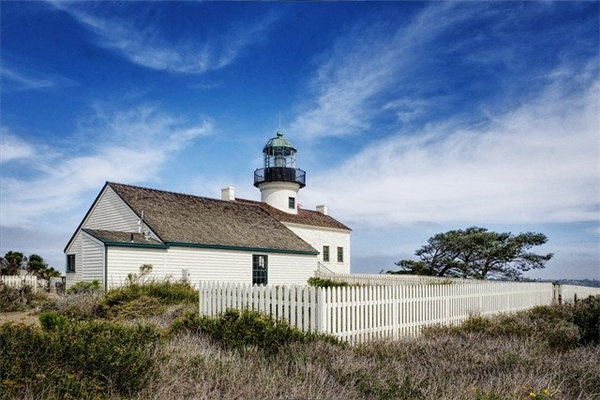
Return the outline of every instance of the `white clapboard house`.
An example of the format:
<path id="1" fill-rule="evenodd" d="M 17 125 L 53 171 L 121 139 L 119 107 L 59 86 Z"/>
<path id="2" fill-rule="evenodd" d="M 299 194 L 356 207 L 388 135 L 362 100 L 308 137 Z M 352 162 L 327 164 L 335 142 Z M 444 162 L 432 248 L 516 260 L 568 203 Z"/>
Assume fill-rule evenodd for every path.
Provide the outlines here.
<path id="1" fill-rule="evenodd" d="M 296 149 L 278 130 L 277 137 L 270 140 L 263 149 L 264 167 L 255 171 L 254 184 L 261 192 L 261 202 L 235 198 L 234 187 L 222 189 L 221 200 L 109 182 L 106 183 L 65 248 L 67 287 L 77 282 L 99 280 L 107 288 L 123 284 L 129 274 L 139 274 L 141 265 L 152 264 L 151 275 L 158 278 L 167 277 L 196 281 L 218 281 L 261 284 L 303 284 L 320 269 L 338 273 L 350 273 L 350 228 L 328 215 L 327 206 L 318 206 L 316 211 L 299 208 L 297 198 L 299 189 L 305 186 L 305 171 L 296 168 Z"/>

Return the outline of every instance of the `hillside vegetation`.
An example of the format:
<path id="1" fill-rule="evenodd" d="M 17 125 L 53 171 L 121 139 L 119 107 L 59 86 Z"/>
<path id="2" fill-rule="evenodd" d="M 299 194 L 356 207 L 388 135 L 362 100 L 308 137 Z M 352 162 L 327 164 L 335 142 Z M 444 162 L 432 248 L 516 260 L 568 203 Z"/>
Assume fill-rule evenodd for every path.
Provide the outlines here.
<path id="1" fill-rule="evenodd" d="M 41 328 L 5 322 L 0 327 L 0 399 L 15 399 L 257 399 L 309 398 L 316 399 L 468 399 L 491 400 L 514 399 L 598 399 L 600 393 L 600 297 L 586 299 L 575 305 L 539 307 L 527 312 L 487 319 L 475 316 L 456 327 L 434 327 L 426 329 L 421 337 L 394 342 L 385 340 L 352 347 L 327 336 L 307 334 L 258 313 L 231 310 L 218 318 L 200 317 L 197 312 L 198 293 L 185 283 L 151 282 L 143 285 L 133 284 L 104 294 L 95 285 L 80 285 L 61 298 L 37 304 L 35 311 L 40 313 Z"/>

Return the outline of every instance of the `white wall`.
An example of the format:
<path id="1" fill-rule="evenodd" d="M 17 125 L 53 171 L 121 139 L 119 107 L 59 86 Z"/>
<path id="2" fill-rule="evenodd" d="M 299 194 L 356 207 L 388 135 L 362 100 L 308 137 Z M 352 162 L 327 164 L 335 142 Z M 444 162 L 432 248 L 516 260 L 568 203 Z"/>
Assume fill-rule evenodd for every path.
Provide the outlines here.
<path id="1" fill-rule="evenodd" d="M 139 218 L 127 204 L 115 193 L 113 189 L 107 186 L 105 190 L 101 195 L 95 206 L 87 217 L 82 226 L 83 228 L 127 232 L 138 232 L 139 228 Z M 151 231 L 144 223 L 142 229 L 146 231 Z M 153 232 L 149 232 L 152 238 L 159 240 Z"/>
<path id="2" fill-rule="evenodd" d="M 81 273 L 83 281 L 92 281 L 97 280 L 103 283 L 104 269 L 104 244 L 98 240 L 85 233 L 82 232 L 82 269 Z"/>
<path id="3" fill-rule="evenodd" d="M 299 185 L 295 183 L 283 182 L 268 182 L 260 185 L 261 197 L 261 201 L 266 203 L 280 210 L 290 214 L 297 214 L 297 194 L 299 189 Z M 289 198 L 291 197 L 295 199 L 296 208 L 291 209 L 289 207 Z"/>
<path id="4" fill-rule="evenodd" d="M 348 231 L 329 228 L 316 227 L 283 222 L 283 224 L 308 243 L 314 248 L 320 252 L 318 259 L 323 265 L 335 273 L 350 273 L 350 232 Z M 330 262 L 323 262 L 323 246 L 330 246 Z M 337 247 L 343 247 L 344 259 L 343 263 L 337 262 Z"/>
<path id="5" fill-rule="evenodd" d="M 66 284 L 67 288 L 78 282 L 82 281 L 83 259 L 83 233 L 80 231 L 75 237 L 67 249 L 65 253 L 65 263 L 66 261 L 66 255 L 70 255 L 74 254 L 76 263 L 75 268 L 75 272 L 66 272 Z"/>
<path id="6" fill-rule="evenodd" d="M 122 285 L 126 280 L 128 274 L 133 273 L 137 274 L 141 265 L 146 264 L 153 264 L 152 276 L 159 279 L 169 277 L 177 280 L 182 278 L 182 270 L 188 269 L 190 282 L 209 281 L 252 283 L 252 254 L 266 254 L 268 258 L 268 284 L 306 284 L 307 279 L 314 275 L 317 265 L 316 256 L 240 251 L 236 251 L 181 247 L 177 246 L 166 249 L 115 247 L 108 247 L 108 287 Z"/>

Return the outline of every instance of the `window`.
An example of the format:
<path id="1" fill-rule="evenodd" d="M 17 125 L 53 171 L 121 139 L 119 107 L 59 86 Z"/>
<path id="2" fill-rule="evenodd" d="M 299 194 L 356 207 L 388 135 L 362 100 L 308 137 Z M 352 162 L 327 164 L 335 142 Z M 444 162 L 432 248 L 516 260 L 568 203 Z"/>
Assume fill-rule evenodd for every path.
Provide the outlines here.
<path id="1" fill-rule="evenodd" d="M 337 261 L 341 263 L 342 262 L 344 262 L 343 251 L 343 247 L 337 247 Z"/>
<path id="2" fill-rule="evenodd" d="M 71 254 L 67 255 L 67 261 L 66 272 L 75 272 L 76 264 L 76 255 L 74 254 Z"/>
<path id="3" fill-rule="evenodd" d="M 268 282 L 268 270 L 267 255 L 253 255 L 252 276 L 252 285 L 266 285 Z"/>
<path id="4" fill-rule="evenodd" d="M 289 197 L 288 201 L 288 205 L 290 209 L 295 209 L 296 205 L 295 207 L 295 198 L 293 197 Z"/>
<path id="5" fill-rule="evenodd" d="M 330 260 L 330 251 L 329 246 L 323 246 L 323 261 L 325 262 L 329 262 Z"/>

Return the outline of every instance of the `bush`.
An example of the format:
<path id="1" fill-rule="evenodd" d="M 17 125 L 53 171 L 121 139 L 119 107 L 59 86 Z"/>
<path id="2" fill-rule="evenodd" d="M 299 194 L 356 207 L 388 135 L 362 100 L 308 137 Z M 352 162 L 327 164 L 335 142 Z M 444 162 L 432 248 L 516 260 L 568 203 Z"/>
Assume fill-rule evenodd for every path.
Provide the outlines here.
<path id="1" fill-rule="evenodd" d="M 153 352 L 161 337 L 155 328 L 139 326 L 130 327 L 104 321 L 91 321 L 75 322 L 54 313 L 46 313 L 41 318 L 43 329 L 17 324 L 4 324 L 0 326 L 0 389 L 3 397 L 20 398 L 26 393 L 33 398 L 47 397 L 64 398 L 97 398 L 112 393 L 124 396 L 131 396 L 146 386 L 150 377 L 156 372 L 156 361 L 153 357 Z"/>
<path id="2" fill-rule="evenodd" d="M 316 277 L 312 277 L 308 279 L 308 283 L 310 286 L 327 288 L 328 287 L 344 287 L 351 286 L 346 282 L 340 282 L 329 279 Z"/>
<path id="3" fill-rule="evenodd" d="M 74 285 L 69 288 L 66 293 L 69 294 L 95 293 L 99 293 L 103 292 L 103 288 L 98 280 L 95 280 L 90 282 L 86 281 L 78 282 Z"/>
<path id="4" fill-rule="evenodd" d="M 108 318 L 120 318 L 129 319 L 139 317 L 145 317 L 157 315 L 165 311 L 167 306 L 184 303 L 190 303 L 197 304 L 199 299 L 197 291 L 187 282 L 152 281 L 143 284 L 133 283 L 108 291 L 100 301 L 98 307 L 98 312 L 100 316 Z"/>
<path id="5" fill-rule="evenodd" d="M 71 319 L 80 320 L 89 320 L 98 318 L 100 314 L 99 305 L 99 301 L 102 294 L 99 292 L 84 292 L 86 291 L 75 294 L 68 294 L 42 304 L 41 309 L 42 312 L 53 311 L 59 314 L 67 316 Z"/>
<path id="6" fill-rule="evenodd" d="M 585 345 L 590 344 L 596 345 L 600 344 L 600 296 L 591 296 L 580 301 L 573 306 L 572 322 L 577 326 L 581 335 L 581 343 Z"/>
<path id="7" fill-rule="evenodd" d="M 20 288 L 16 288 L 0 283 L 0 311 L 5 312 L 21 311 L 32 308 L 40 301 L 46 298 L 45 295 L 36 293 L 31 286 L 25 285 Z"/>
<path id="8" fill-rule="evenodd" d="M 289 325 L 284 321 L 278 321 L 269 316 L 255 311 L 247 310 L 242 311 L 230 309 L 218 317 L 214 318 L 200 316 L 196 313 L 189 313 L 174 321 L 170 331 L 172 335 L 182 332 L 201 332 L 206 334 L 223 349 L 241 349 L 247 346 L 254 346 L 270 354 L 276 354 L 282 346 L 295 342 L 308 342 L 319 339 L 337 343 L 336 339 L 328 336 L 309 333 L 305 333 Z"/>

